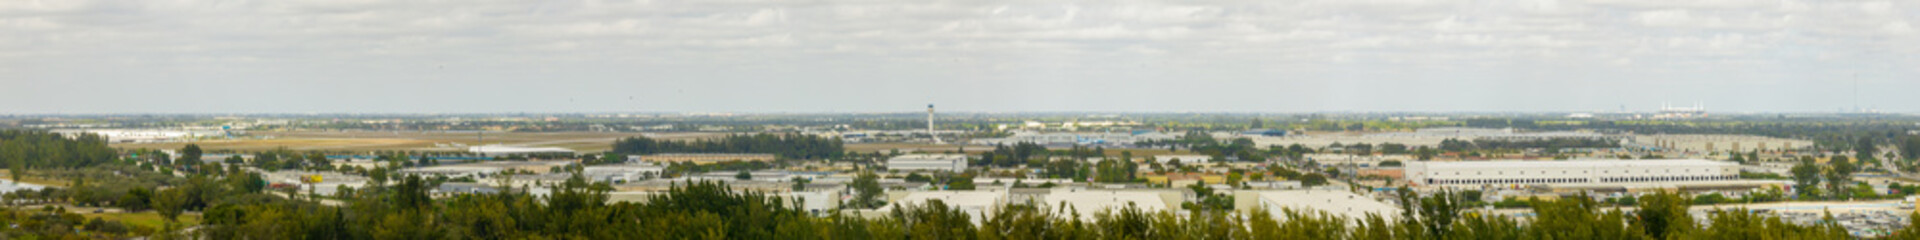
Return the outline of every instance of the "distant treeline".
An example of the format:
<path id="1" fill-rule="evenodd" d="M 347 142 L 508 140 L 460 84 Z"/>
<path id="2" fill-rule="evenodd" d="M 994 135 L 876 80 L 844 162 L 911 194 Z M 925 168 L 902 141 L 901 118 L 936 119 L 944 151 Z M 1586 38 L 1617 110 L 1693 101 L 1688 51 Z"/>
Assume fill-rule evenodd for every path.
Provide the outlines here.
<path id="1" fill-rule="evenodd" d="M 1012 167 L 1022 165 L 1036 165 L 1046 160 L 1046 156 L 1050 156 L 1052 152 L 1045 147 L 1036 143 L 1026 142 L 1020 142 L 1011 146 L 1005 145 L 998 145 L 994 146 L 994 150 L 980 154 L 979 161 L 974 165 L 989 165 L 999 167 Z M 1076 145 L 1076 149 L 1080 148 Z"/>
<path id="2" fill-rule="evenodd" d="M 0 165 L 8 169 L 59 168 L 72 168 L 96 165 L 113 161 L 117 154 L 115 150 L 109 147 L 105 138 L 92 134 L 80 134 L 70 138 L 62 134 L 36 130 L 0 130 Z"/>
<path id="3" fill-rule="evenodd" d="M 843 141 L 836 137 L 825 137 L 790 133 L 777 135 L 765 133 L 746 135 L 735 134 L 716 139 L 705 139 L 686 141 L 658 140 L 645 137 L 631 137 L 614 141 L 612 152 L 623 154 L 688 153 L 758 153 L 773 154 L 786 159 L 825 159 L 841 157 L 844 153 Z"/>

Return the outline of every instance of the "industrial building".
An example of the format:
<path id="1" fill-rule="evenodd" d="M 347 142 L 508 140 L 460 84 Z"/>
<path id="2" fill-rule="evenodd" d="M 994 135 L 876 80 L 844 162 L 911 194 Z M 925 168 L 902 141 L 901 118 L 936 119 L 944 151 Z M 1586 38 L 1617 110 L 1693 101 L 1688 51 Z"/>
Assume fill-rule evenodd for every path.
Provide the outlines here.
<path id="1" fill-rule="evenodd" d="M 909 154 L 890 158 L 887 163 L 888 170 L 909 171 L 944 171 L 959 172 L 964 171 L 968 166 L 967 156 L 962 154 Z"/>
<path id="2" fill-rule="evenodd" d="M 632 182 L 659 176 L 665 168 L 656 166 L 636 165 L 599 165 L 597 166 L 587 166 L 582 169 L 582 174 L 586 177 L 593 181 L 603 182 L 618 183 Z"/>
<path id="3" fill-rule="evenodd" d="M 208 137 L 233 136 L 238 130 L 203 127 L 193 128 L 157 129 L 56 129 L 51 132 L 60 133 L 71 137 L 83 134 L 93 134 L 101 137 L 112 143 L 153 143 L 187 141 L 199 138 Z"/>
<path id="4" fill-rule="evenodd" d="M 1236 201 L 1236 209 L 1240 209 L 1244 213 L 1250 213 L 1254 205 L 1270 210 L 1276 219 L 1287 219 L 1284 210 L 1300 211 L 1309 213 L 1318 212 L 1346 218 L 1352 220 L 1364 219 L 1368 215 L 1375 215 L 1391 219 L 1395 218 L 1400 215 L 1401 210 L 1394 205 L 1348 191 L 1338 190 L 1291 190 L 1289 191 L 1242 191 L 1236 192 L 1236 199 L 1251 198 L 1257 201 Z"/>
<path id="5" fill-rule="evenodd" d="M 785 182 L 790 181 L 793 176 L 791 173 L 784 171 L 765 170 L 761 171 L 755 171 L 749 172 L 749 180 L 767 182 Z M 690 179 L 700 181 L 738 181 L 739 176 L 737 171 L 712 171 L 687 177 Z"/>
<path id="6" fill-rule="evenodd" d="M 1051 146 L 1069 146 L 1074 145 L 1093 146 L 1097 145 L 1112 146 L 1131 146 L 1137 142 L 1152 140 L 1169 140 L 1176 139 L 1176 135 L 1158 132 L 1106 133 L 1091 133 L 1065 132 L 1043 133 L 1027 131 L 1018 131 L 1012 136 L 1004 138 L 984 139 L 973 140 L 971 144 L 982 145 L 1013 145 L 1019 143 L 1032 143 Z"/>
<path id="7" fill-rule="evenodd" d="M 492 161 L 473 163 L 409 168 L 401 169 L 397 173 L 417 175 L 442 176 L 453 178 L 463 177 L 484 178 L 496 175 L 501 172 L 508 171 L 535 173 L 545 173 L 556 167 L 569 165 L 576 163 L 571 161 Z"/>
<path id="8" fill-rule="evenodd" d="M 772 161 L 776 160 L 776 156 L 772 154 L 732 153 L 664 153 L 660 154 L 640 155 L 628 155 L 628 161 L 638 163 L 643 162 L 648 163 L 663 164 L 679 162 L 687 162 L 697 164 L 708 164 L 729 161 Z"/>
<path id="9" fill-rule="evenodd" d="M 785 199 L 800 201 L 793 206 L 816 216 L 825 216 L 829 213 L 841 207 L 840 192 L 844 191 L 845 185 L 832 185 L 835 187 L 820 187 L 822 188 L 809 187 L 807 191 L 799 191 L 779 193 L 774 194 Z"/>
<path id="10" fill-rule="evenodd" d="M 561 154 L 570 155 L 576 152 L 570 149 L 554 147 L 519 147 L 499 145 L 487 145 L 485 146 L 474 146 L 469 148 L 470 152 L 479 154 L 483 156 L 490 157 L 517 155 L 533 155 L 556 154 Z"/>
<path id="11" fill-rule="evenodd" d="M 937 200 L 949 207 L 965 213 L 970 216 L 985 216 L 992 213 L 994 209 L 1007 204 L 1008 191 L 1002 189 L 989 188 L 985 190 L 971 191 L 921 191 L 895 192 L 889 196 L 890 205 L 877 209 L 878 212 L 889 212 L 896 206 L 902 206 L 923 207 L 927 206 L 928 202 Z M 985 219 L 975 218 L 972 223 L 979 224 Z"/>
<path id="12" fill-rule="evenodd" d="M 1054 208 L 1071 208 L 1084 220 L 1091 220 L 1096 214 L 1111 211 L 1115 211 L 1126 208 L 1133 208 L 1147 212 L 1167 211 L 1178 207 L 1178 203 L 1183 201 L 1182 193 L 1174 191 L 1156 190 L 1127 190 L 1056 188 L 1046 195 L 1040 203 L 1049 205 Z"/>
<path id="13" fill-rule="evenodd" d="M 1735 163 L 1700 159 L 1671 159 L 1667 160 L 1579 160 L 1557 161 L 1524 161 L 1512 160 L 1441 162 L 1433 161 L 1407 162 L 1404 175 L 1411 185 L 1442 186 L 1528 185 L 1601 184 L 1635 184 L 1693 182 L 1738 180 L 1739 166 Z"/>
<path id="14" fill-rule="evenodd" d="M 1619 140 L 1620 136 L 1610 136 L 1592 132 L 1570 131 L 1520 132 L 1510 128 L 1497 129 L 1481 128 L 1439 127 L 1437 128 L 1424 128 L 1409 132 L 1399 132 L 1368 134 L 1367 137 L 1382 138 L 1450 138 L 1466 140 L 1534 141 L 1558 139 L 1580 139 Z"/>
<path id="15" fill-rule="evenodd" d="M 1284 137 L 1287 135 L 1287 131 L 1275 129 L 1266 129 L 1254 129 L 1241 132 L 1240 134 L 1250 136 L 1256 136 L 1279 137 Z"/>
<path id="16" fill-rule="evenodd" d="M 1525 132 L 1510 129 L 1441 127 L 1439 128 L 1424 128 L 1409 132 L 1387 132 L 1355 135 L 1337 134 L 1312 135 L 1296 133 L 1278 137 L 1240 134 L 1253 140 L 1257 146 L 1279 145 L 1283 146 L 1298 144 L 1313 148 L 1330 147 L 1333 143 L 1350 144 L 1359 143 L 1378 144 L 1389 143 L 1402 144 L 1411 147 L 1423 146 L 1436 147 L 1443 141 L 1449 139 L 1473 141 L 1495 140 L 1504 141 L 1534 141 L 1564 139 L 1619 141 L 1627 138 L 1626 136 L 1599 134 L 1594 132 L 1572 131 Z"/>
<path id="17" fill-rule="evenodd" d="M 503 168 L 495 166 L 463 165 L 447 165 L 445 166 L 437 166 L 401 169 L 398 173 L 414 175 L 443 176 L 453 178 L 467 177 L 472 178 L 483 178 L 489 176 L 498 174 Z"/>
<path id="18" fill-rule="evenodd" d="M 446 182 L 438 185 L 430 194 L 437 197 L 445 197 L 463 194 L 491 194 L 498 193 L 501 189 L 494 187 L 477 183 Z"/>

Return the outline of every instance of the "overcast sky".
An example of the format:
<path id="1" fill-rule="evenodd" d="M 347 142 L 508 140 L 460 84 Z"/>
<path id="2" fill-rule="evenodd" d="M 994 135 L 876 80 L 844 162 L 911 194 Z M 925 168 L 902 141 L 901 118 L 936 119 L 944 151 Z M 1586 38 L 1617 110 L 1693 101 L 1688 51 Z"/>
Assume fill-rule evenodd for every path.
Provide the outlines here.
<path id="1" fill-rule="evenodd" d="M 890 0 L 737 1 L 725 0 L 653 1 L 219 0 L 0 0 L 0 113 L 279 113 L 720 112 L 910 112 L 934 102 L 945 111 L 1200 111 L 1267 112 L 1346 111 L 1649 111 L 1668 101 L 1680 106 L 1700 102 L 1715 112 L 1831 112 L 1854 107 L 1856 86 L 1861 107 L 1920 113 L 1920 1 L 1702 0 L 1515 1 L 1337 0 L 1279 1 L 912 1 Z"/>

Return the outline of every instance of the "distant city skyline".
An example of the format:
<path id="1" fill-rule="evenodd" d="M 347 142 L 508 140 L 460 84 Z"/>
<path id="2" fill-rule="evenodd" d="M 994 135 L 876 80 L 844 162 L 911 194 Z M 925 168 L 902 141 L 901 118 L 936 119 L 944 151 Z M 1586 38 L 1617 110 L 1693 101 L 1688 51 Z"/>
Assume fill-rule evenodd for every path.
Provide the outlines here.
<path id="1" fill-rule="evenodd" d="M 1664 103 L 1689 106 L 1701 102 L 1709 113 L 1882 111 L 1920 113 L 1920 19 L 1920 2 L 1759 0 L 1675 1 L 1638 0 L 1406 1 L 1395 0 L 1039 2 L 695 1 L 635 1 L 445 2 L 423 1 L 72 1 L 0 0 L 0 114 L 199 113 L 462 113 L 673 112 L 802 113 L 916 112 L 931 102 L 943 113 L 994 112 L 1559 112 L 1656 111 Z"/>

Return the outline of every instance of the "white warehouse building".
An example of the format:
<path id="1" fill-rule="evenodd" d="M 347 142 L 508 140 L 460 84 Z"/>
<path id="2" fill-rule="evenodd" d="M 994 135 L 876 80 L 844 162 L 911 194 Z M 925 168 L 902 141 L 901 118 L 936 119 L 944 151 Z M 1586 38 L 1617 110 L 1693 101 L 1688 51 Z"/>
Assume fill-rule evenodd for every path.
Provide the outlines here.
<path id="1" fill-rule="evenodd" d="M 1405 175 L 1410 184 L 1418 186 L 1467 186 L 1520 184 L 1524 185 L 1613 184 L 1648 184 L 1738 180 L 1740 168 L 1736 163 L 1699 159 L 1672 159 L 1668 160 L 1603 160 L 1525 161 L 1509 160 L 1444 162 L 1426 161 L 1408 162 L 1405 167 Z"/>
<path id="2" fill-rule="evenodd" d="M 633 182 L 659 176 L 665 168 L 656 166 L 636 165 L 598 165 L 584 167 L 582 173 L 593 181 L 598 181 L 620 183 Z"/>
<path id="3" fill-rule="evenodd" d="M 909 171 L 923 170 L 928 171 L 944 171 L 959 172 L 964 171 L 968 166 L 967 156 L 962 154 L 909 154 L 890 158 L 887 163 L 888 170 Z"/>
<path id="4" fill-rule="evenodd" d="M 474 146 L 469 148 L 469 152 L 480 154 L 487 157 L 518 155 L 547 154 L 575 154 L 574 150 L 564 148 L 552 147 L 521 147 L 498 145 L 487 145 L 483 146 Z"/>

